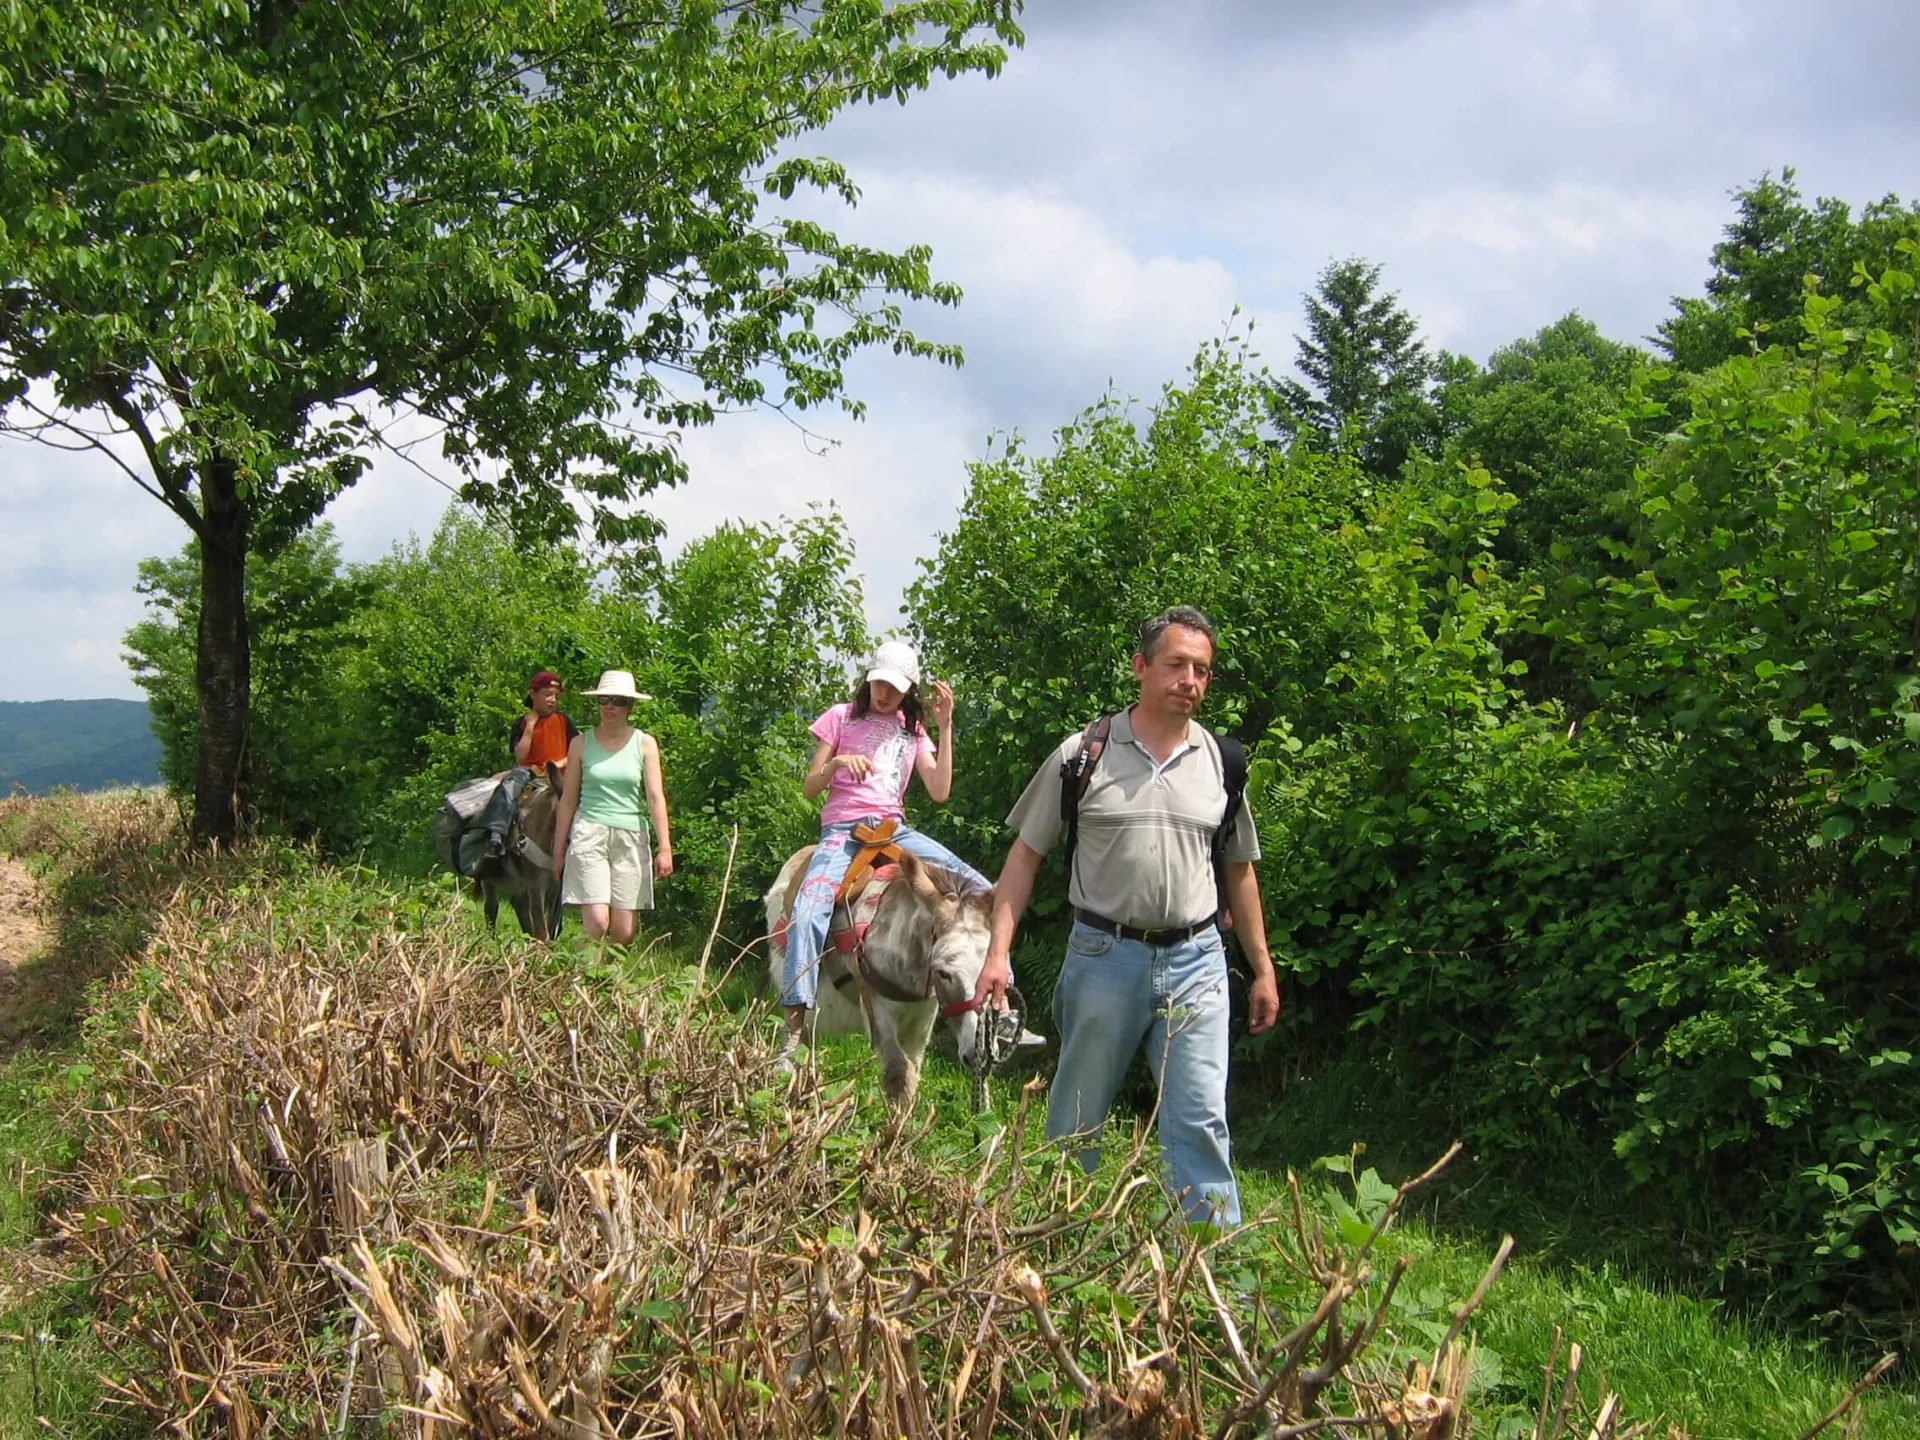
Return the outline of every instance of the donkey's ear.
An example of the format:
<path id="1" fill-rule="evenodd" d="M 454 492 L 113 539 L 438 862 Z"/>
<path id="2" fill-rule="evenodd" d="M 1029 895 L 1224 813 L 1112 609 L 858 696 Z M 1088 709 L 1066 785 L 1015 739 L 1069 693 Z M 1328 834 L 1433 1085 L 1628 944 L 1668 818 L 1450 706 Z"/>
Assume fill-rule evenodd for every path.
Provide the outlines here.
<path id="1" fill-rule="evenodd" d="M 546 764 L 545 769 L 546 777 L 549 784 L 556 792 L 563 788 L 563 774 L 557 763 L 550 760 Z"/>
<path id="2" fill-rule="evenodd" d="M 902 850 L 899 863 L 902 876 L 921 899 L 930 904 L 939 904 L 945 898 L 926 864 L 910 852 Z"/>

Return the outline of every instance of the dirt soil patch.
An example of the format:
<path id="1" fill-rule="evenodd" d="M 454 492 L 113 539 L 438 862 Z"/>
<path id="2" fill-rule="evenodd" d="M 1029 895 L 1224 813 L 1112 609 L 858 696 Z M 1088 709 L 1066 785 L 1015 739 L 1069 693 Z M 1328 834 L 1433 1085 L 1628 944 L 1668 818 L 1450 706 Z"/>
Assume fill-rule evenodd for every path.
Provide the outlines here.
<path id="1" fill-rule="evenodd" d="M 49 935 L 44 918 L 38 884 L 25 865 L 13 859 L 0 857 L 0 1016 L 5 1016 L 12 1008 L 19 985 L 18 972 L 29 956 L 48 941 Z"/>

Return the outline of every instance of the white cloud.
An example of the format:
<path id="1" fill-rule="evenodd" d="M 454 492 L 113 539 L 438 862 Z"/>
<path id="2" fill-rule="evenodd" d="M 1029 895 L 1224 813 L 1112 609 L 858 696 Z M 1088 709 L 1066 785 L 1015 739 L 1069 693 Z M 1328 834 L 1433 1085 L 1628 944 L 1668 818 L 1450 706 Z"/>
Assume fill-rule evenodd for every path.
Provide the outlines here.
<path id="1" fill-rule="evenodd" d="M 780 415 L 730 417 L 688 439 L 689 485 L 648 505 L 669 527 L 669 544 L 680 544 L 727 518 L 797 515 L 809 504 L 835 503 L 847 518 L 864 574 L 870 619 L 879 629 L 897 625 L 901 595 L 939 532 L 952 524 L 965 493 L 967 463 L 980 456 L 990 432 L 1020 428 L 1045 435 L 1114 385 L 1128 393 L 1151 394 L 1186 365 L 1203 339 L 1219 330 L 1234 305 L 1235 278 L 1214 259 L 1140 254 L 1086 208 L 1026 189 L 996 190 L 952 179 L 870 174 L 858 218 L 861 240 L 889 246 L 938 235 L 936 270 L 964 287 L 967 299 L 958 310 L 924 309 L 914 319 L 923 335 L 962 342 L 968 359 L 959 371 L 886 355 L 863 356 L 850 370 L 852 391 L 867 402 L 867 418 L 859 424 L 836 414 L 803 422 L 836 444 L 827 451 Z"/>
<path id="2" fill-rule="evenodd" d="M 8 621 L 0 630 L 0 699 L 131 697 L 138 694 L 118 657 L 121 636 L 144 612 L 133 589 L 138 561 L 151 554 L 176 552 L 188 536 L 183 524 L 106 459 L 95 453 L 71 453 L 18 440 L 0 443 L 0 607 Z"/>

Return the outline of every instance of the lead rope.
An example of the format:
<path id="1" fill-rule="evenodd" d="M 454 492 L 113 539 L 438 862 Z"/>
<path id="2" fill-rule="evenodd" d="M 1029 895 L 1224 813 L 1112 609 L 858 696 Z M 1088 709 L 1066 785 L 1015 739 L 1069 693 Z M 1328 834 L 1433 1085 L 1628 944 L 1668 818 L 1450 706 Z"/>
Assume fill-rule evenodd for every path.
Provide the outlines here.
<path id="1" fill-rule="evenodd" d="M 1009 986 L 1006 992 L 1009 1008 L 1003 1013 L 983 1005 L 978 1013 L 975 1042 L 968 1066 L 972 1077 L 972 1099 L 975 1114 L 985 1113 L 988 1106 L 988 1081 L 992 1071 L 1013 1053 L 1024 1025 L 1025 1001 L 1017 987 Z M 1012 1023 L 1002 1025 L 1001 1014 L 1011 1017 Z"/>

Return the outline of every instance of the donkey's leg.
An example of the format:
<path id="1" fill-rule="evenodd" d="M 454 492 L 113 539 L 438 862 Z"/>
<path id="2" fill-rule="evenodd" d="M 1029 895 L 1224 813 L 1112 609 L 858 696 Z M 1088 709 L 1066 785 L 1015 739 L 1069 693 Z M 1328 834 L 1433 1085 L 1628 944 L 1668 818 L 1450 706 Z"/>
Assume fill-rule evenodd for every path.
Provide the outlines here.
<path id="1" fill-rule="evenodd" d="M 522 934 L 537 939 L 544 938 L 537 924 L 535 903 L 531 894 L 523 889 L 516 889 L 511 895 L 511 903 Z"/>
<path id="2" fill-rule="evenodd" d="M 931 1028 L 935 1007 L 925 1004 L 906 1005 L 876 998 L 872 1010 L 873 1043 L 882 1062 L 883 1091 L 889 1103 L 902 1110 L 911 1108 L 917 1093 L 923 1057 Z"/>
<path id="3" fill-rule="evenodd" d="M 552 884 L 549 877 L 543 876 L 536 890 L 536 911 L 540 927 L 538 938 L 547 941 L 558 940 L 561 930 L 564 911 L 562 906 L 558 887 Z"/>
<path id="4" fill-rule="evenodd" d="M 484 913 L 489 932 L 496 929 L 499 904 L 499 892 L 491 883 L 483 883 L 480 887 Z"/>
<path id="5" fill-rule="evenodd" d="M 918 1085 L 926 1051 L 938 1012 L 938 1006 L 930 1001 L 919 1004 L 896 1006 L 895 1025 L 896 1038 L 909 1064 L 910 1086 L 904 1103 L 911 1105 Z"/>

